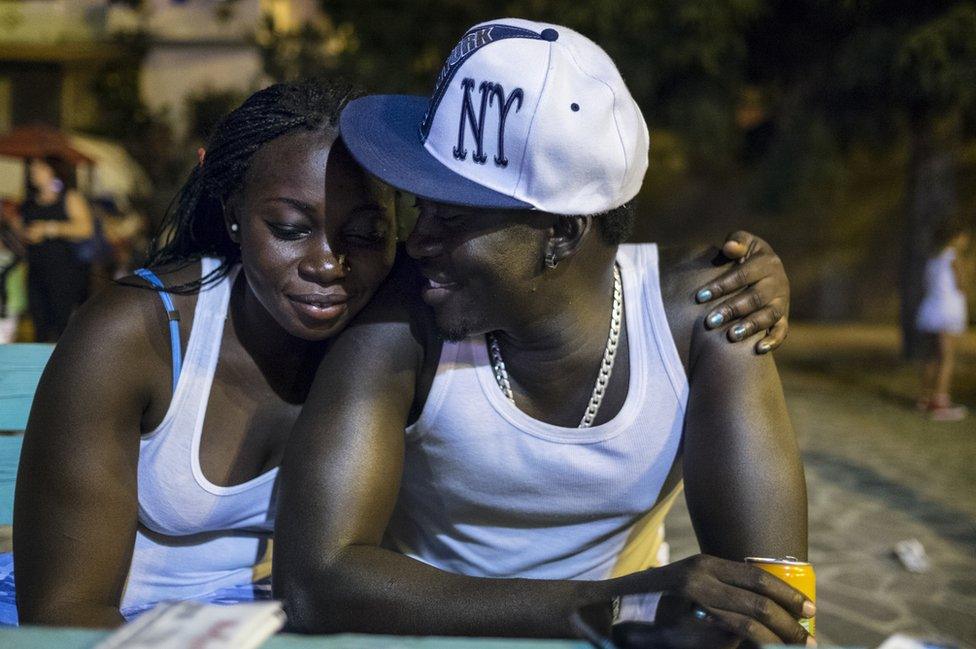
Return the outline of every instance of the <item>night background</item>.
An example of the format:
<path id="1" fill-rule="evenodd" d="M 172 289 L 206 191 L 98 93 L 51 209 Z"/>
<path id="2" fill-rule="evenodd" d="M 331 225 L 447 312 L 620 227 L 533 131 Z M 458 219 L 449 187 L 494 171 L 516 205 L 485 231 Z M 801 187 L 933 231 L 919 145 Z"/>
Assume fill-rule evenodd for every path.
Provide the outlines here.
<path id="1" fill-rule="evenodd" d="M 444 58 L 469 26 L 487 19 L 511 16 L 566 25 L 595 40 L 615 59 L 651 130 L 650 166 L 639 200 L 635 240 L 679 244 L 719 243 L 732 230 L 747 229 L 767 239 L 783 259 L 792 284 L 791 337 L 776 354 L 808 473 L 811 559 L 817 569 L 820 642 L 874 646 L 896 630 L 972 643 L 976 637 L 976 451 L 973 418 L 955 423 L 932 422 L 914 411 L 919 345 L 913 326 L 934 231 L 949 218 L 976 227 L 976 2 L 840 0 L 594 0 L 590 2 L 438 0 L 407 2 L 352 0 L 152 0 L 108 1 L 0 0 L 0 136 L 39 122 L 102 147 L 83 176 L 90 199 L 109 199 L 117 212 L 130 215 L 139 226 L 118 238 L 134 268 L 152 225 L 157 224 L 218 119 L 253 91 L 277 80 L 350 78 L 368 92 L 428 94 Z M 976 408 L 976 336 L 970 331 L 961 341 L 953 397 Z M 897 541 L 912 538 L 922 541 L 934 566 L 925 574 L 908 573 L 891 553 Z M 23 198 L 23 162 L 0 155 L 0 196 L 14 204 Z M 687 515 L 681 507 L 668 521 L 673 558 L 697 552 Z M 972 245 L 965 262 L 971 323 L 975 310 Z M 31 340 L 27 318 L 18 327 L 18 341 Z"/>

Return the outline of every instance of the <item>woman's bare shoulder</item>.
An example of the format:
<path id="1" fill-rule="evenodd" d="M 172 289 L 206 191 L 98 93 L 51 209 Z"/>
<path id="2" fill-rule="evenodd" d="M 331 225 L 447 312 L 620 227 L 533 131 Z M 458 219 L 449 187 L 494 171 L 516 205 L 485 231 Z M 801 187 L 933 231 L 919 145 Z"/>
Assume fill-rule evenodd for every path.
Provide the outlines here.
<path id="1" fill-rule="evenodd" d="M 138 281 L 145 286 L 145 281 L 138 278 L 125 278 L 127 282 L 108 285 L 87 301 L 73 314 L 70 323 L 59 343 L 59 348 L 80 343 L 86 345 L 97 341 L 97 349 L 109 344 L 116 348 L 142 350 L 151 345 L 151 329 L 158 321 L 167 322 L 159 297 L 154 290 L 139 286 Z"/>
<path id="2" fill-rule="evenodd" d="M 91 360 L 93 356 L 115 364 L 135 363 L 145 374 L 166 376 L 171 360 L 169 328 L 169 316 L 158 291 L 145 279 L 136 275 L 129 275 L 109 284 L 91 298 L 75 312 L 58 346 L 66 362 L 79 353 Z M 153 269 L 165 286 L 179 286 L 200 277 L 200 263 L 196 263 L 176 268 Z M 181 338 L 185 341 L 188 337 L 197 296 L 193 294 L 186 295 L 168 294 L 180 315 Z M 158 371 L 152 371 L 152 364 L 159 364 Z"/>

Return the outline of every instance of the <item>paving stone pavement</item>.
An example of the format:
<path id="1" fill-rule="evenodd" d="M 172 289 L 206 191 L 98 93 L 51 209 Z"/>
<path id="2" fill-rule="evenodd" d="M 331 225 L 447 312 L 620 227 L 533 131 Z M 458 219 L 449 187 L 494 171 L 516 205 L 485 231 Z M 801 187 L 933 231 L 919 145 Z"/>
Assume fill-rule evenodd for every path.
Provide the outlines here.
<path id="1" fill-rule="evenodd" d="M 818 575 L 818 634 L 820 643 L 875 647 L 895 631 L 928 638 L 951 639 L 962 647 L 976 647 L 976 470 L 976 415 L 957 423 L 934 423 L 913 411 L 914 372 L 897 358 L 897 337 L 893 329 L 861 328 L 845 333 L 837 328 L 794 327 L 790 341 L 776 356 L 803 456 L 808 488 L 810 532 L 809 555 Z M 693 532 L 683 501 L 667 519 L 667 533 L 674 559 L 698 552 Z M 924 575 L 907 572 L 892 554 L 896 541 L 917 537 L 932 561 L 932 570 Z M 959 395 L 976 412 L 976 335 L 966 338 L 959 370 Z"/>

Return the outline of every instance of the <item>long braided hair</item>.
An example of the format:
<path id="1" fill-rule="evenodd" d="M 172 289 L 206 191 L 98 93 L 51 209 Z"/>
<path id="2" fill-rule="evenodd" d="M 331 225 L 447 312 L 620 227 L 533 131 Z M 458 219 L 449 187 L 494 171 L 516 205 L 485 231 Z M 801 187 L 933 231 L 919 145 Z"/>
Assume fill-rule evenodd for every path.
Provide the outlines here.
<path id="1" fill-rule="evenodd" d="M 170 206 L 149 247 L 147 267 L 170 265 L 181 267 L 207 256 L 218 258 L 221 262 L 213 271 L 201 278 L 176 286 L 167 287 L 166 291 L 181 294 L 192 293 L 223 278 L 240 259 L 240 250 L 226 232 L 222 209 L 229 197 L 241 187 L 253 156 L 262 145 L 293 131 L 337 129 L 339 113 L 353 95 L 351 83 L 321 83 L 308 80 L 295 83 L 279 83 L 254 93 L 240 106 L 221 119 L 207 144 L 205 157 L 192 171 Z"/>

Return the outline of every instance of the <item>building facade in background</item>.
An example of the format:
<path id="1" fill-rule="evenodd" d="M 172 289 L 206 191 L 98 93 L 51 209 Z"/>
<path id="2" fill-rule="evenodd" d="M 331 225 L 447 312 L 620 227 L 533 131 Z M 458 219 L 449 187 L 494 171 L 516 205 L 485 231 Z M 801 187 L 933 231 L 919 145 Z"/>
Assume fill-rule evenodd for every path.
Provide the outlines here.
<path id="1" fill-rule="evenodd" d="M 84 130 L 97 124 L 100 117 L 93 89 L 95 77 L 105 64 L 123 55 L 118 36 L 142 34 L 149 46 L 139 72 L 141 98 L 152 112 L 165 111 L 177 134 L 185 122 L 186 98 L 192 94 L 213 91 L 233 91 L 243 94 L 265 84 L 260 51 L 255 42 L 255 34 L 270 16 L 276 29 L 293 29 L 313 15 L 317 3 L 312 0 L 129 0 L 123 2 L 104 0 L 0 0 L 0 134 L 18 125 L 42 122 L 68 130 Z"/>

